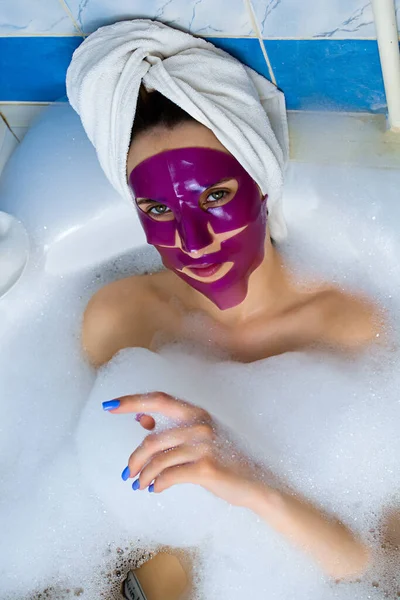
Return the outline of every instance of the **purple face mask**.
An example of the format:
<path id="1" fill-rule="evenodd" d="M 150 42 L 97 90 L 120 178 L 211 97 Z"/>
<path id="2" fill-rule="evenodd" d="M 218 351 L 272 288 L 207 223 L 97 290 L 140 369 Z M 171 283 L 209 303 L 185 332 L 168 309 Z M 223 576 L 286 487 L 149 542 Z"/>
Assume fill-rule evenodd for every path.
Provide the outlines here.
<path id="1" fill-rule="evenodd" d="M 209 148 L 196 147 L 169 150 L 153 156 L 139 164 L 130 175 L 130 184 L 138 203 L 138 213 L 149 244 L 156 246 L 166 267 L 174 271 L 191 286 L 206 296 L 222 310 L 228 309 L 241 303 L 246 298 L 249 276 L 263 261 L 267 219 L 266 202 L 261 196 L 257 185 L 236 159 L 227 153 Z M 224 184 L 223 180 L 236 180 L 237 192 L 232 191 L 232 184 Z M 142 198 L 154 201 L 166 208 L 143 202 Z M 224 196 L 220 197 L 223 190 L 229 191 Z"/>

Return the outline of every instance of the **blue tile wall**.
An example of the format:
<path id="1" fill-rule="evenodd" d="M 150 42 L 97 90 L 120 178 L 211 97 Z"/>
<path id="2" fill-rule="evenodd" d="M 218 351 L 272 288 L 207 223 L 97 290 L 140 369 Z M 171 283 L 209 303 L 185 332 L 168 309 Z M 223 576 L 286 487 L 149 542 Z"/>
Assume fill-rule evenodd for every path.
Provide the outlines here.
<path id="1" fill-rule="evenodd" d="M 75 37 L 1 37 L 0 42 L 0 101 L 22 101 L 41 102 L 54 101 L 65 94 L 65 77 L 67 68 L 74 50 L 81 42 L 83 38 Z"/>
<path id="2" fill-rule="evenodd" d="M 269 40 L 264 42 L 278 86 L 285 92 L 288 110 L 330 110 L 384 112 L 386 105 L 376 40 L 338 40 L 334 39 L 312 40 Z M 55 101 L 65 94 L 65 73 L 74 50 L 83 40 L 79 37 L 0 37 L 0 101 Z M 257 38 L 208 38 L 211 42 L 227 51 L 269 79 L 270 74 Z"/>
<path id="3" fill-rule="evenodd" d="M 285 91 L 287 104 L 290 109 L 383 112 L 387 109 L 377 44 L 376 40 L 316 40 L 316 41 L 304 40 L 269 40 L 265 42 L 269 58 L 279 87 Z"/>

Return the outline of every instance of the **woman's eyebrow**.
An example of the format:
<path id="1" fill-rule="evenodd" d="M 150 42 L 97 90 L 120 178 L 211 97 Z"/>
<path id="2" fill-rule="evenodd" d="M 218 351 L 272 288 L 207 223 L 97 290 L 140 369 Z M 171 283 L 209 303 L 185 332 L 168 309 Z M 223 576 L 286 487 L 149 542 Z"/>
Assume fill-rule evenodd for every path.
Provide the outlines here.
<path id="1" fill-rule="evenodd" d="M 235 179 L 231 177 L 227 177 L 227 178 L 222 179 L 219 181 L 213 184 L 210 184 L 206 189 L 212 188 L 229 181 L 233 181 Z"/>
<path id="2" fill-rule="evenodd" d="M 233 181 L 236 179 L 232 177 L 228 177 L 222 179 L 215 183 L 208 185 L 205 189 L 205 191 L 211 188 L 213 188 L 222 184 L 229 181 Z M 139 206 L 146 203 L 154 202 L 158 202 L 149 198 L 136 198 L 136 204 Z"/>

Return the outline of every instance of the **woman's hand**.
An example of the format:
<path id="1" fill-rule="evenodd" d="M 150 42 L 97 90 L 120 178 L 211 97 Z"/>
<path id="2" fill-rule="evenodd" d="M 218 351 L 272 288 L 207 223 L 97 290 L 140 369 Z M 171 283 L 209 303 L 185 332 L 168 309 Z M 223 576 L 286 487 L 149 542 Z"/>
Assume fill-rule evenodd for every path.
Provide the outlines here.
<path id="1" fill-rule="evenodd" d="M 159 493 L 179 483 L 190 483 L 199 485 L 221 498 L 234 505 L 249 506 L 255 489 L 261 485 L 256 476 L 254 467 L 234 446 L 226 437 L 207 411 L 191 404 L 174 398 L 164 393 L 156 393 L 126 396 L 110 402 L 103 403 L 103 408 L 117 414 L 132 413 L 140 414 L 139 423 L 147 429 L 152 429 L 152 417 L 142 413 L 157 413 L 171 419 L 177 426 L 160 432 L 149 434 L 142 443 L 130 456 L 127 467 L 122 474 L 123 479 L 136 478 L 132 485 L 133 489 L 144 489 L 148 487 L 149 491 Z"/>
<path id="2" fill-rule="evenodd" d="M 154 393 L 146 395 L 134 395 L 103 403 L 103 409 L 115 413 L 158 413 L 173 420 L 178 426 L 161 432 L 149 434 L 142 443 L 130 456 L 128 465 L 121 475 L 123 479 L 139 477 L 132 484 L 133 489 L 143 489 L 149 486 L 149 491 L 161 492 L 179 483 L 198 484 L 231 504 L 249 508 L 276 530 L 313 556 L 327 574 L 333 577 L 350 579 L 361 575 L 368 567 L 370 556 L 369 549 L 359 540 L 338 519 L 326 514 L 305 499 L 291 491 L 274 489 L 263 483 L 263 473 L 238 451 L 205 410 L 162 393 Z M 153 427 L 152 417 L 145 415 L 138 420 L 147 430 Z"/>

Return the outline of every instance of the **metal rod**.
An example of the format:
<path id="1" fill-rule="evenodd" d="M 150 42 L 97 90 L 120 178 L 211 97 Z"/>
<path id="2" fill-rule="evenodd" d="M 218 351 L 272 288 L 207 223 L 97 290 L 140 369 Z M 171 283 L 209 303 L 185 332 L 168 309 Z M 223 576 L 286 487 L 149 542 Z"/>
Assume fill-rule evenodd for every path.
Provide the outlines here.
<path id="1" fill-rule="evenodd" d="M 382 71 L 388 110 L 388 116 L 389 126 L 392 131 L 400 132 L 400 53 L 394 0 L 372 0 L 372 4 L 376 29 Z"/>

